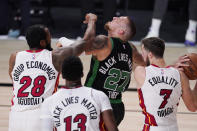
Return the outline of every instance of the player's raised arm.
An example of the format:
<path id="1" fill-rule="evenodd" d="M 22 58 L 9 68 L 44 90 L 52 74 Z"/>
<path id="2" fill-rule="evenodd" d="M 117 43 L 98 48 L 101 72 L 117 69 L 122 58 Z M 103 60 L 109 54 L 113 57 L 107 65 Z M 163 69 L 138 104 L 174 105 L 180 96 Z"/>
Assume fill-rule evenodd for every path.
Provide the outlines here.
<path id="1" fill-rule="evenodd" d="M 131 43 L 129 43 L 132 48 L 132 53 L 133 67 L 134 71 L 135 70 L 136 66 L 145 66 L 145 63 L 141 54 L 140 54 L 135 46 L 136 45 L 134 45 Z"/>
<path id="2" fill-rule="evenodd" d="M 85 51 L 87 55 L 91 50 L 92 48 L 92 44 L 95 38 L 96 32 L 96 26 L 97 16 L 94 14 L 90 13 L 86 15 L 85 18 L 84 22 L 82 23 L 87 24 L 87 28 L 83 38 L 83 40 L 86 40 L 87 42 L 87 46 L 86 44 L 87 49 L 86 47 Z"/>
<path id="3" fill-rule="evenodd" d="M 76 56 L 80 55 L 84 50 L 86 51 L 90 49 L 91 48 L 91 44 L 94 39 L 95 35 L 95 23 L 97 19 L 97 16 L 93 14 L 89 13 L 88 15 L 87 13 L 84 23 L 87 24 L 88 24 L 88 26 L 84 35 L 83 40 L 80 40 L 73 43 L 72 45 L 61 48 L 59 48 L 53 51 L 53 63 L 56 69 L 56 70 L 61 71 L 61 66 L 64 59 L 68 57 L 73 55 Z"/>
<path id="4" fill-rule="evenodd" d="M 58 48 L 54 50 L 53 49 L 52 56 L 52 60 L 55 67 L 57 71 L 61 71 L 61 67 L 62 63 L 64 60 L 66 58 L 70 56 L 77 56 L 79 55 L 84 51 L 85 47 L 86 41 L 82 40 L 78 40 L 80 41 L 77 41 L 73 44 L 70 46 L 59 48 Z"/>
<path id="5" fill-rule="evenodd" d="M 197 106 L 195 102 L 195 98 L 193 94 L 191 89 L 190 88 L 189 81 L 186 75 L 181 71 L 180 72 L 181 81 L 182 93 L 182 98 L 188 110 L 194 112 L 197 110 Z"/>
<path id="6" fill-rule="evenodd" d="M 85 40 L 89 40 L 93 38 L 94 39 L 95 38 L 96 30 L 96 25 L 95 24 L 97 20 L 97 16 L 95 14 L 89 13 L 85 16 L 85 19 L 83 23 L 86 24 L 87 24 L 87 28 L 83 38 Z"/>

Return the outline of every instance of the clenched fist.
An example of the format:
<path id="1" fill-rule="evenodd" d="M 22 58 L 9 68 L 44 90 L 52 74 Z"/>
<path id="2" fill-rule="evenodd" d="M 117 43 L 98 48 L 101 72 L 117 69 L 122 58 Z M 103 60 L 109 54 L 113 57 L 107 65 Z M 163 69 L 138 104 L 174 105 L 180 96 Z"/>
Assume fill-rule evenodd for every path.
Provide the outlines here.
<path id="1" fill-rule="evenodd" d="M 92 21 L 96 22 L 97 20 L 97 15 L 96 15 L 92 13 L 88 13 L 87 15 L 86 13 L 85 20 L 82 22 L 85 24 L 90 23 L 88 22 Z"/>

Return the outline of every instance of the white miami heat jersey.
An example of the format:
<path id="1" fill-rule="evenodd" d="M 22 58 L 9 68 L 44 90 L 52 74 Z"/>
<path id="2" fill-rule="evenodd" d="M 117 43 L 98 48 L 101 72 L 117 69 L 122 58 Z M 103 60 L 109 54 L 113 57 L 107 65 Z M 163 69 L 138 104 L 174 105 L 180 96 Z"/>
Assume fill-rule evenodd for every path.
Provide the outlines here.
<path id="1" fill-rule="evenodd" d="M 165 127 L 173 125 L 177 125 L 176 112 L 177 114 L 177 107 L 182 93 L 180 77 L 178 70 L 172 67 L 161 68 L 155 65 L 151 65 L 147 67 L 146 68 L 146 76 L 144 84 L 138 91 L 140 103 L 143 113 L 145 116 L 145 124 L 144 129 L 149 127 L 147 126 L 152 126 Z M 165 130 L 167 131 L 171 131 L 170 128 L 169 130 Z M 175 131 L 174 128 L 173 131 Z"/>
<path id="2" fill-rule="evenodd" d="M 16 56 L 15 65 L 12 72 L 13 88 L 13 97 L 11 110 L 14 111 L 23 111 L 31 109 L 36 109 L 40 107 L 41 103 L 55 91 L 58 83 L 58 73 L 54 67 L 52 63 L 52 52 L 45 49 L 41 50 L 38 50 L 33 52 L 30 50 L 18 52 Z"/>
<path id="3" fill-rule="evenodd" d="M 42 112 L 41 119 L 43 119 L 43 122 L 48 120 L 52 121 L 53 125 L 57 128 L 57 131 L 79 131 L 77 130 L 84 131 L 100 131 L 99 127 L 100 117 L 100 113 L 106 110 L 112 109 L 108 97 L 102 92 L 91 88 L 85 87 L 80 87 L 72 89 L 67 89 L 66 87 L 62 87 L 64 88 L 58 90 L 55 94 L 44 101 L 41 108 Z M 46 128 L 50 128 L 47 125 Z M 51 129 L 45 129 L 46 131 Z"/>

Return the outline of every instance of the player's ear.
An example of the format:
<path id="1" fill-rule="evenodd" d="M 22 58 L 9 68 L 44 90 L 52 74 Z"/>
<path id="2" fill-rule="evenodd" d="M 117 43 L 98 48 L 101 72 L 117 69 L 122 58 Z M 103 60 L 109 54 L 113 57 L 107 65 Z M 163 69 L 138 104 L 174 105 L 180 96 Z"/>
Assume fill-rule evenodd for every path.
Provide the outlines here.
<path id="1" fill-rule="evenodd" d="M 153 56 L 152 52 L 149 52 L 148 54 L 149 58 L 152 58 Z"/>
<path id="2" fill-rule="evenodd" d="M 41 40 L 40 42 L 40 46 L 43 48 L 47 47 L 46 46 L 46 40 Z"/>

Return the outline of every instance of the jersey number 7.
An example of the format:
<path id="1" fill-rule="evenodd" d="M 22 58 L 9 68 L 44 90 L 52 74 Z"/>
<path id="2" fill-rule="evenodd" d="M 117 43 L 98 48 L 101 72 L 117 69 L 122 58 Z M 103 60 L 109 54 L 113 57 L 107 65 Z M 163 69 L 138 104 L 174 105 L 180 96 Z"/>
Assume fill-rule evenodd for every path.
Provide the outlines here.
<path id="1" fill-rule="evenodd" d="M 161 104 L 159 108 L 160 109 L 164 108 L 168 102 L 167 100 L 169 99 L 172 92 L 172 89 L 161 89 L 160 92 L 160 96 L 164 96 L 163 99 L 164 99 Z"/>

